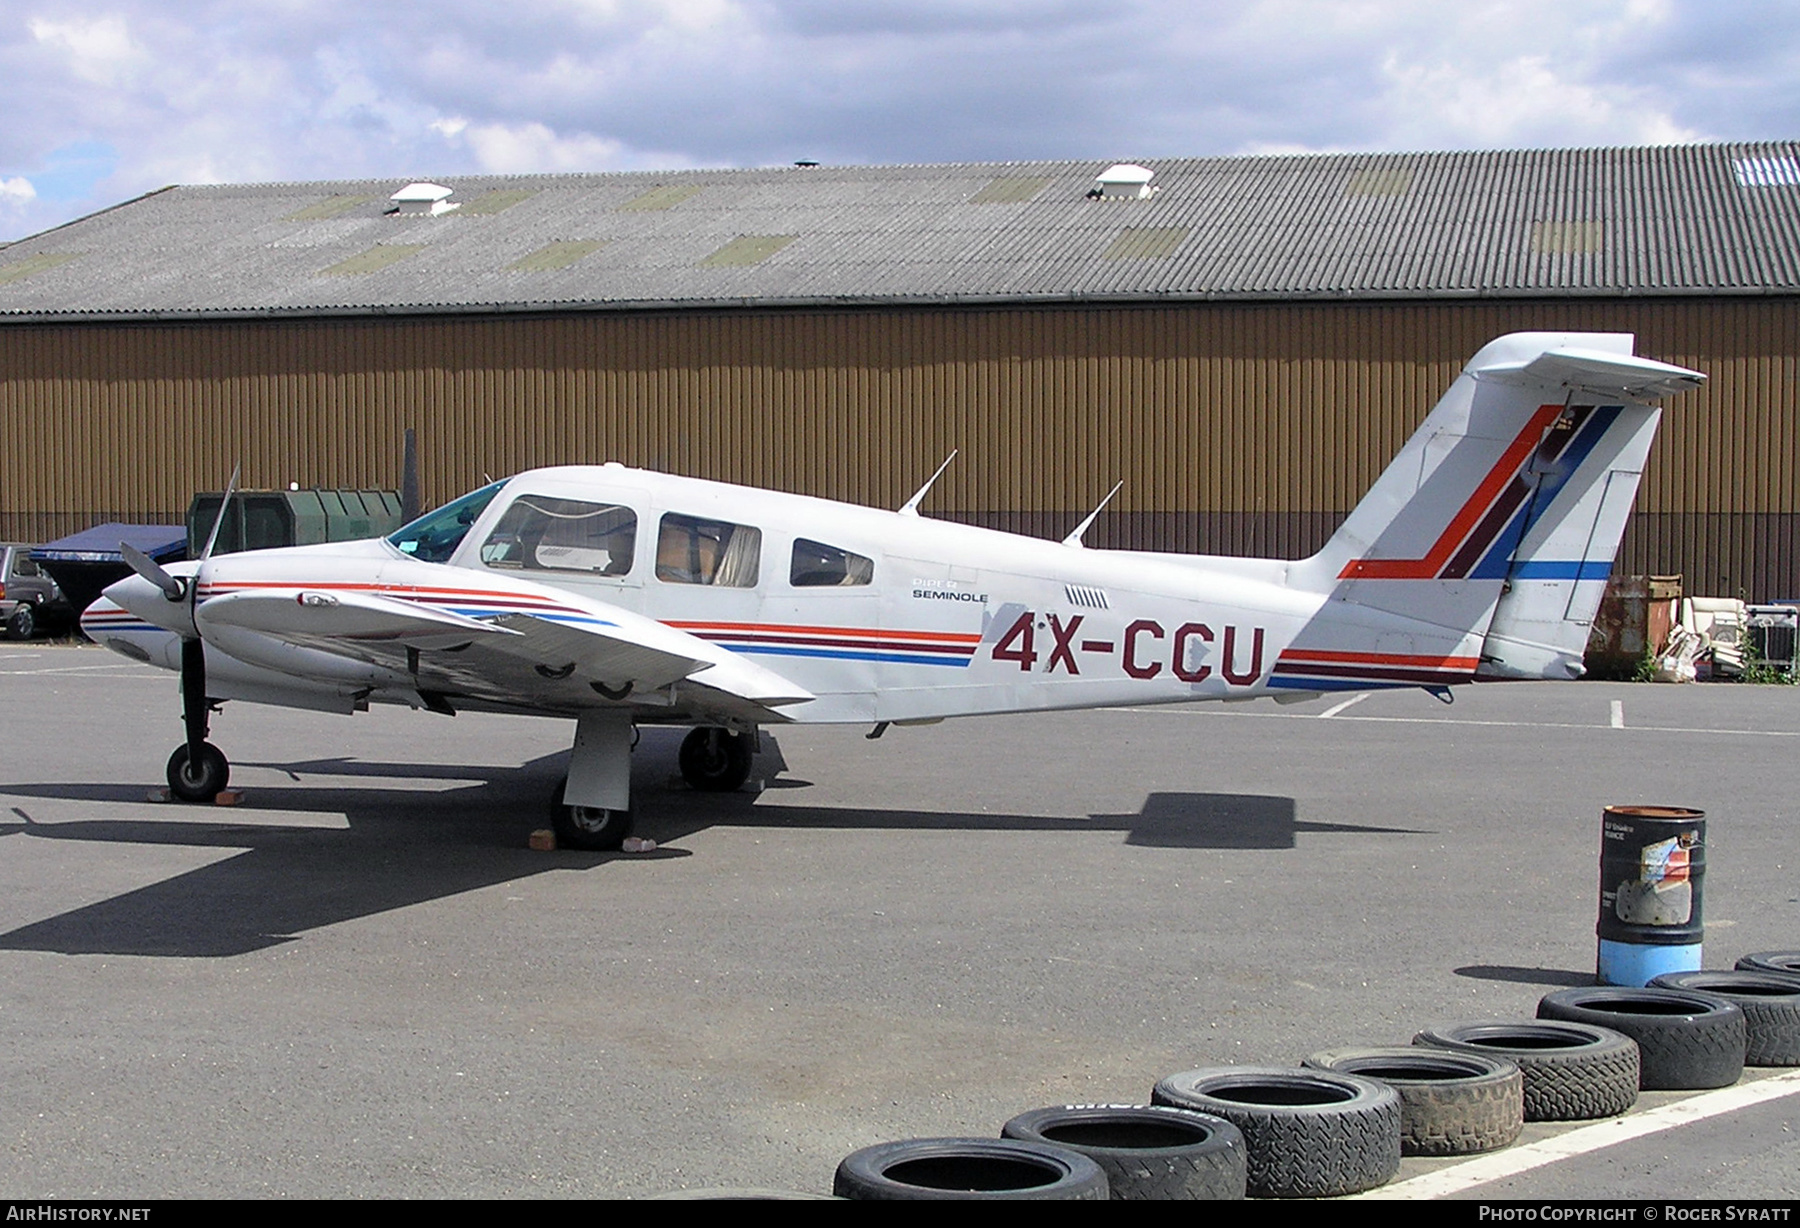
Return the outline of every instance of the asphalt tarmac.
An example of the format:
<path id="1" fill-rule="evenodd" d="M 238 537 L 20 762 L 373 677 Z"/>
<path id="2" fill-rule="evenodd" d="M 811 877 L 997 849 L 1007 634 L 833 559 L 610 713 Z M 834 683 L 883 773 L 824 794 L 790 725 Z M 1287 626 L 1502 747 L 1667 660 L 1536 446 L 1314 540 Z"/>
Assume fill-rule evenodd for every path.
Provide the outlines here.
<path id="1" fill-rule="evenodd" d="M 971 720 L 888 732 L 791 726 L 768 735 L 761 793 L 701 796 L 674 784 L 676 733 L 646 729 L 635 759 L 639 830 L 662 847 L 641 856 L 529 851 L 573 733 L 567 722 L 385 710 L 349 718 L 230 704 L 213 725 L 245 800 L 233 808 L 151 802 L 180 733 L 175 679 L 91 647 L 4 644 L 0 661 L 0 1198 L 644 1196 L 693 1187 L 751 1186 L 827 1192 L 838 1160 L 860 1146 L 916 1136 L 993 1135 L 1016 1112 L 1058 1103 L 1143 1102 L 1159 1076 L 1225 1062 L 1290 1065 L 1319 1049 L 1405 1042 L 1426 1024 L 1530 1016 L 1543 992 L 1593 981 L 1601 808 L 1618 802 L 1693 806 L 1708 812 L 1706 965 L 1800 944 L 1800 687 L 1576 683 L 1472 687 L 1447 706 L 1417 691 L 1279 707 L 1268 702 Z M 1480 1198 L 1775 1198 L 1800 1196 L 1800 1079 L 1770 1098 L 1692 1118 L 1469 1185 L 1452 1162 L 1406 1160 L 1398 1193 Z M 1626 1122 L 1691 1094 L 1650 1093 Z M 1554 1141 L 1572 1127 L 1531 1125 L 1523 1143 Z"/>

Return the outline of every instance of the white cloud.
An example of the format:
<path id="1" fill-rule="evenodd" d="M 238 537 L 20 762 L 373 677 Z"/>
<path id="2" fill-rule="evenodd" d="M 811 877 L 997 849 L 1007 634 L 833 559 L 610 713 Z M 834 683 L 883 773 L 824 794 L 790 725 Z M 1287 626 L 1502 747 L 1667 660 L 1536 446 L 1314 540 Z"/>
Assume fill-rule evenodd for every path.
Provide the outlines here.
<path id="1" fill-rule="evenodd" d="M 105 16 L 90 20 L 54 21 L 34 18 L 27 23 L 32 35 L 39 43 L 69 57 L 73 72 L 79 79 L 101 85 L 118 85 L 143 63 L 144 53 L 132 41 L 123 17 Z"/>
<path id="2" fill-rule="evenodd" d="M 1701 139 L 1701 132 L 1683 125 L 1659 105 L 1653 90 L 1625 83 L 1592 84 L 1560 75 L 1565 66 L 1544 55 L 1529 55 L 1503 60 L 1471 57 L 1473 62 L 1406 65 L 1391 57 L 1381 68 L 1389 86 L 1383 102 L 1390 117 L 1388 131 L 1402 147 L 1419 148 L 1446 145 L 1467 147 L 1667 144 Z"/>
<path id="3" fill-rule="evenodd" d="M 5 179 L 0 179 L 0 202 L 16 207 L 20 204 L 34 200 L 37 194 L 33 184 L 21 175 Z"/>
<path id="4" fill-rule="evenodd" d="M 595 170 L 610 167 L 624 150 L 620 142 L 586 135 L 559 136 L 544 124 L 532 122 L 521 124 L 494 123 L 469 126 L 461 135 L 475 153 L 480 170 L 492 173 Z"/>
<path id="5" fill-rule="evenodd" d="M 233 0 L 67 0 L 0 29 L 0 182 L 42 173 L 58 149 L 104 147 L 118 151 L 117 165 L 27 202 L 9 194 L 5 234 L 50 225 L 165 183 L 784 163 L 803 156 L 841 162 L 1178 156 L 1277 150 L 1421 149 L 1787 137 L 1800 129 L 1800 7 L 1781 0 L 1715 0 L 1703 8 L 1657 0 L 1473 0 L 1457 7 L 1421 0 L 545 0 L 496 7 L 490 0 L 437 0 L 431 5 L 368 5 L 365 0 L 292 0 L 252 6 Z"/>

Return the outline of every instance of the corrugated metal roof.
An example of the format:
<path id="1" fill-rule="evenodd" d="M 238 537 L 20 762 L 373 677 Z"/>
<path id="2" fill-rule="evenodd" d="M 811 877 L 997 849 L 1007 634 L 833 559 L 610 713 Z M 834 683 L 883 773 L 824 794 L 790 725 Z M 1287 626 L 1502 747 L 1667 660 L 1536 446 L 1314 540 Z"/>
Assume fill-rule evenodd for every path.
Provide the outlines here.
<path id="1" fill-rule="evenodd" d="M 0 249 L 0 319 L 582 309 L 647 306 L 949 302 L 1800 293 L 1800 141 L 1649 148 L 1139 160 L 1155 171 L 1155 193 L 1144 200 L 1088 197 L 1107 161 L 788 168 L 581 175 L 440 177 L 465 207 L 438 216 L 387 212 L 403 180 L 182 187 L 163 190 Z"/>

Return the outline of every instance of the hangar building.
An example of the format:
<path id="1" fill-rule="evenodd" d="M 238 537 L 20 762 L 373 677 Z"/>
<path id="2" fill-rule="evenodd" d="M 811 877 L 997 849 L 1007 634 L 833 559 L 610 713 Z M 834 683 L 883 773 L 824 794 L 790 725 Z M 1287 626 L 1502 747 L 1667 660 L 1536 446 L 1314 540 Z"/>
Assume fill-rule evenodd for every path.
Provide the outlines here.
<path id="1" fill-rule="evenodd" d="M 0 249 L 0 538 L 43 540 L 101 521 L 177 518 L 195 489 L 218 488 L 240 460 L 249 486 L 397 486 L 404 429 L 416 428 L 428 507 L 494 476 L 539 464 L 610 460 L 893 508 L 955 448 L 961 455 L 927 500 L 926 513 L 1059 538 L 1120 479 L 1125 488 L 1088 536 L 1090 545 L 1299 556 L 1318 548 L 1469 357 L 1492 336 L 1521 329 L 1634 331 L 1641 354 L 1709 371 L 1709 387 L 1671 402 L 1620 563 L 1627 570 L 1686 574 L 1690 590 L 1762 600 L 1800 595 L 1796 358 L 1800 353 L 1800 142 L 1655 148 L 1147 160 L 1151 178 L 1097 161 L 447 178 L 406 193 L 406 180 L 169 187 Z"/>

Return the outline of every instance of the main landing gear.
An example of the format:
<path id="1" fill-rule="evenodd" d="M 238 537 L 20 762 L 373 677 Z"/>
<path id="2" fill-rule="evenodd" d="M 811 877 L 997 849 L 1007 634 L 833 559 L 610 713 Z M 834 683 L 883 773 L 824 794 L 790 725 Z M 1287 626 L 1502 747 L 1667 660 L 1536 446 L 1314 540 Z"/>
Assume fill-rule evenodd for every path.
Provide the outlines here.
<path id="1" fill-rule="evenodd" d="M 617 851 L 634 827 L 634 814 L 629 807 L 618 809 L 603 807 L 564 804 L 569 781 L 566 776 L 557 786 L 552 798 L 551 809 L 552 825 L 560 847 L 594 851 Z"/>
<path id="2" fill-rule="evenodd" d="M 204 645 L 197 638 L 182 640 L 181 685 L 186 742 L 176 748 L 168 761 L 167 778 L 171 795 L 186 803 L 212 803 L 229 783 L 229 764 L 223 752 L 206 740 L 209 732 L 209 704 L 206 694 Z"/>
<path id="3" fill-rule="evenodd" d="M 681 743 L 678 760 L 680 771 L 685 782 L 696 791 L 731 792 L 741 787 L 750 775 L 755 745 L 754 736 L 716 727 L 694 728 Z"/>
<path id="4" fill-rule="evenodd" d="M 594 851 L 616 851 L 630 834 L 634 823 L 630 800 L 631 749 L 636 739 L 635 727 L 628 713 L 592 710 L 578 718 L 568 773 L 552 797 L 551 816 L 558 843 L 562 847 Z"/>
<path id="5" fill-rule="evenodd" d="M 551 806 L 552 823 L 561 847 L 599 851 L 617 850 L 632 831 L 634 818 L 630 803 L 630 751 L 637 735 L 628 715 L 594 711 L 579 718 L 569 771 L 554 793 Z M 696 791 L 727 792 L 741 787 L 749 777 L 756 746 L 756 735 L 714 727 L 692 729 L 681 744 L 678 760 L 683 779 Z"/>

